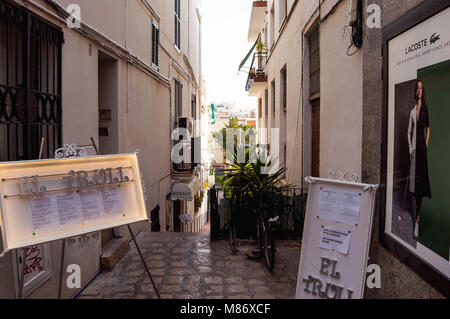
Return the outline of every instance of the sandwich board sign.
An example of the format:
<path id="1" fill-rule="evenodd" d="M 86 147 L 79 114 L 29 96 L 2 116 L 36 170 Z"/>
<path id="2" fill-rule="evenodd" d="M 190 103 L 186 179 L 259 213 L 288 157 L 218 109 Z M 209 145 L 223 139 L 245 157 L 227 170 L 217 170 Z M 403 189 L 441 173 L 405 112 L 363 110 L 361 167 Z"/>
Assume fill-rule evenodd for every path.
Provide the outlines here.
<path id="1" fill-rule="evenodd" d="M 372 225 L 376 190 L 378 186 L 325 179 L 313 178 L 307 178 L 306 181 L 310 183 L 308 197 L 296 293 L 296 299 L 358 299 L 363 298 Z"/>
<path id="2" fill-rule="evenodd" d="M 0 222 L 3 247 L 0 247 L 0 253 L 5 254 L 10 250 L 22 248 L 120 226 L 148 220 L 142 187 L 137 154 L 121 154 L 119 155 L 97 156 L 88 157 L 0 163 L 0 201 L 1 215 Z"/>

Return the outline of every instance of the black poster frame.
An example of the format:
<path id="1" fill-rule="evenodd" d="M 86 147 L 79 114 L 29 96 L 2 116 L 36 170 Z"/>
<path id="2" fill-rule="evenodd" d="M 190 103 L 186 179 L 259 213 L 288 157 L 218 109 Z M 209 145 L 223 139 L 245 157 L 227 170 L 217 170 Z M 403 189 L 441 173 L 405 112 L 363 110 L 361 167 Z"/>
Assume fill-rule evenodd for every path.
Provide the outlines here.
<path id="1" fill-rule="evenodd" d="M 388 138 L 389 90 L 389 42 L 395 38 L 446 9 L 450 7 L 450 1 L 446 0 L 428 0 L 420 4 L 387 26 L 383 28 L 382 35 L 383 71 L 383 96 L 382 119 L 382 145 L 381 168 L 381 180 L 383 185 L 387 185 Z M 450 281 L 441 273 L 423 259 L 413 253 L 401 243 L 385 232 L 387 187 L 382 187 L 380 194 L 380 228 L 379 239 L 382 245 L 403 263 L 406 265 L 428 283 L 434 287 L 449 299 L 450 297 Z"/>

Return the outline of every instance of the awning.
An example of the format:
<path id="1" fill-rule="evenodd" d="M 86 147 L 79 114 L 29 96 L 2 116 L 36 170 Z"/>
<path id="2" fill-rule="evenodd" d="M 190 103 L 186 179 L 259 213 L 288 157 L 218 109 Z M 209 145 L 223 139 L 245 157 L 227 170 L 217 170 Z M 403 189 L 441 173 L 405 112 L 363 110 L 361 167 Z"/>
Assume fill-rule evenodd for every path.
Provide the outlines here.
<path id="1" fill-rule="evenodd" d="M 258 43 L 259 41 L 260 43 L 260 35 L 259 35 L 256 41 L 249 52 L 245 58 L 241 63 L 239 66 L 239 68 L 238 72 L 240 72 L 243 67 L 254 51 Z"/>
<path id="2" fill-rule="evenodd" d="M 174 201 L 178 200 L 187 201 L 193 201 L 195 197 L 200 190 L 200 183 L 199 179 L 196 177 L 191 180 L 182 181 L 177 183 L 173 185 L 171 195 L 171 200 Z"/>
<path id="3" fill-rule="evenodd" d="M 211 104 L 212 116 L 212 120 L 211 125 L 215 125 L 216 124 L 215 111 L 215 105 L 213 104 Z"/>

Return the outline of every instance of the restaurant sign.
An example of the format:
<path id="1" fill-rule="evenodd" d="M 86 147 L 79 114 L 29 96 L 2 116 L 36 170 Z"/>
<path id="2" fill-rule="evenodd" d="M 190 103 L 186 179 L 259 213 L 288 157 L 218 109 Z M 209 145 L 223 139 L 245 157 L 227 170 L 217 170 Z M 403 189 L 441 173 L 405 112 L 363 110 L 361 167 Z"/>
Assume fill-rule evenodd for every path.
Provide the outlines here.
<path id="1" fill-rule="evenodd" d="M 0 173 L 1 237 L 3 245 L 0 251 L 5 252 L 12 249 L 16 249 L 111 228 L 143 221 L 148 219 L 145 206 L 137 158 L 136 154 L 64 159 L 0 163 Z"/>

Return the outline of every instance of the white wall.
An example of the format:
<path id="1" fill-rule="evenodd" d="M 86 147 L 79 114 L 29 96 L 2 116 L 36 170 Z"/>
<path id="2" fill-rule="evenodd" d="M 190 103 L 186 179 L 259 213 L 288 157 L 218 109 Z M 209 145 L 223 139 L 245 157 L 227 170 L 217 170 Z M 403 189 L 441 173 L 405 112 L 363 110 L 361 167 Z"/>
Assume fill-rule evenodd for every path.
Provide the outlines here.
<path id="1" fill-rule="evenodd" d="M 362 72 L 362 50 L 351 57 L 347 56 L 347 50 L 350 43 L 349 30 L 343 38 L 343 27 L 348 24 L 348 10 L 347 1 L 339 5 L 335 13 L 329 16 L 327 20 L 320 25 L 321 75 L 321 141 L 320 154 L 321 162 L 320 169 L 322 177 L 327 177 L 330 170 L 351 173 L 361 176 L 362 136 L 362 87 L 363 83 Z"/>

